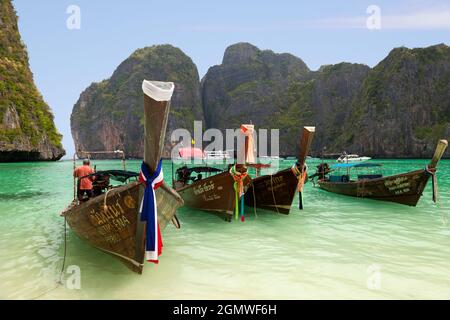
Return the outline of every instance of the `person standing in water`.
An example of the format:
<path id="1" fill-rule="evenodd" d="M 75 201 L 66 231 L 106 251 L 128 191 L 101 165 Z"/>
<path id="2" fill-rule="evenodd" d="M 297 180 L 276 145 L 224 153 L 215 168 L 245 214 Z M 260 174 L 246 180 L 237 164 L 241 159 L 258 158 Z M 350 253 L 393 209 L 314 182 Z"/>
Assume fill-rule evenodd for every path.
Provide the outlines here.
<path id="1" fill-rule="evenodd" d="M 92 182 L 95 178 L 86 176 L 93 174 L 94 170 L 90 166 L 90 160 L 88 159 L 83 160 L 83 165 L 79 167 L 74 170 L 73 176 L 78 179 L 77 188 L 77 196 L 79 201 L 83 201 L 85 193 L 88 199 L 93 198 L 93 184 Z"/>

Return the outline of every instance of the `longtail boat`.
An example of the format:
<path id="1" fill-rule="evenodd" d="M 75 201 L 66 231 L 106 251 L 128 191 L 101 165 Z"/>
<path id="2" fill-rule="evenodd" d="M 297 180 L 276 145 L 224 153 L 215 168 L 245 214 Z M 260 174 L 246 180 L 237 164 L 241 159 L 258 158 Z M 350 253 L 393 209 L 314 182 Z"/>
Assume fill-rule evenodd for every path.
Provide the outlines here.
<path id="1" fill-rule="evenodd" d="M 231 164 L 225 168 L 207 166 L 203 151 L 197 148 L 184 148 L 179 150 L 179 154 L 180 158 L 186 157 L 187 162 L 197 159 L 198 165 L 185 165 L 177 169 L 174 175 L 173 187 L 183 199 L 186 206 L 215 214 L 227 221 L 231 221 L 234 215 L 243 219 L 243 211 L 244 209 L 243 196 L 249 185 L 251 180 L 247 173 L 247 168 L 238 161 L 235 165 Z"/>
<path id="2" fill-rule="evenodd" d="M 356 180 L 351 178 L 351 170 L 355 169 L 372 168 L 380 167 L 380 164 L 370 163 L 349 163 L 329 165 L 324 163 L 317 167 L 317 172 L 311 178 L 318 178 L 317 182 L 321 189 L 335 193 L 355 197 L 386 201 L 412 206 L 416 206 L 423 192 L 430 177 L 432 178 L 433 190 L 433 201 L 436 202 L 437 196 L 437 190 L 436 169 L 439 161 L 448 145 L 447 140 L 440 140 L 438 144 L 431 162 L 423 169 L 395 175 L 383 177 L 381 173 L 360 174 L 360 170 L 357 174 Z M 342 174 L 337 174 L 339 169 L 347 170 Z"/>
<path id="3" fill-rule="evenodd" d="M 95 173 L 97 178 L 94 188 L 100 184 L 99 180 L 105 181 L 104 177 L 118 180 L 126 183 L 125 185 L 113 187 L 108 184 L 99 187 L 103 192 L 84 202 L 80 202 L 75 199 L 61 214 L 75 233 L 93 246 L 116 257 L 134 272 L 141 274 L 146 259 L 147 221 L 142 221 L 140 210 L 142 201 L 147 190 L 144 184 L 135 178 L 140 175 L 123 170 L 115 170 Z M 174 83 L 151 81 L 143 81 L 144 99 L 144 125 L 145 129 L 144 146 L 144 164 L 153 173 L 160 168 L 160 160 L 163 148 L 171 97 L 174 89 Z M 155 192 L 156 196 L 157 218 L 160 230 L 163 230 L 169 221 L 174 221 L 176 209 L 183 205 L 183 200 L 173 189 L 163 183 Z"/>
<path id="4" fill-rule="evenodd" d="M 285 169 L 272 174 L 260 176 L 252 179 L 250 187 L 245 196 L 245 204 L 250 207 L 254 207 L 273 211 L 284 214 L 289 214 L 296 191 L 299 191 L 299 205 L 301 209 L 303 208 L 301 191 L 307 175 L 305 163 L 315 131 L 315 127 L 304 127 L 300 144 L 300 152 L 295 165 L 291 168 Z M 253 162 L 253 158 L 250 154 L 252 149 L 251 134 L 246 134 L 246 153 L 247 161 Z M 252 125 L 243 125 L 247 132 L 252 130 Z M 260 165 L 248 163 L 248 167 L 256 166 L 258 173 Z"/>

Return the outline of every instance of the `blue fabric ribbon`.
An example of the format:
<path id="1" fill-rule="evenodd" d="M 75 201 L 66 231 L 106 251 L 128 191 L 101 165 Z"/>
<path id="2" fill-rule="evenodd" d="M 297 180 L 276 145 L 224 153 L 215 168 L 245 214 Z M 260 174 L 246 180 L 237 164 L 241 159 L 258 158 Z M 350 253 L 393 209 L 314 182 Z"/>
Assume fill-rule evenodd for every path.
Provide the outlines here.
<path id="1" fill-rule="evenodd" d="M 162 168 L 162 160 L 160 160 L 157 167 L 155 172 L 151 173 L 149 168 L 146 163 L 142 162 L 141 169 L 141 173 L 145 179 L 146 186 L 144 193 L 142 206 L 141 211 L 141 221 L 147 221 L 146 234 L 146 251 L 156 251 L 159 249 L 155 247 L 158 234 L 154 232 L 157 230 L 157 211 L 155 190 L 162 184 L 162 181 L 154 185 L 155 180 L 160 176 Z"/>

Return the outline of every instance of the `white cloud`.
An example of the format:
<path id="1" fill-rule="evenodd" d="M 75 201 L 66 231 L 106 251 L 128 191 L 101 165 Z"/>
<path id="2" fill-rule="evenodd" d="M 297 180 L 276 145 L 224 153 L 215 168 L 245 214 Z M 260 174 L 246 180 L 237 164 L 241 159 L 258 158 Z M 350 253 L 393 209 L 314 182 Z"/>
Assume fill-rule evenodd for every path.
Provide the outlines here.
<path id="1" fill-rule="evenodd" d="M 450 29 L 450 7 L 443 9 L 438 9 L 413 13 L 412 14 L 398 15 L 389 15 L 384 18 L 382 14 L 382 28 L 397 29 Z"/>
<path id="2" fill-rule="evenodd" d="M 278 30 L 279 31 L 287 30 L 312 29 L 367 29 L 366 21 L 371 14 L 363 14 L 359 16 L 354 16 L 297 21 L 268 23 L 263 25 L 243 25 L 235 24 L 231 25 L 225 24 L 217 25 L 219 24 L 202 25 L 186 26 L 181 29 L 197 32 L 261 32 Z M 392 13 L 386 13 L 381 5 L 381 29 L 388 30 L 450 30 L 450 5 L 442 4 L 431 7 L 416 7 L 413 11 Z"/>
<path id="3" fill-rule="evenodd" d="M 419 30 L 450 29 L 450 6 L 438 6 L 433 8 L 428 8 L 406 13 L 384 14 L 383 11 L 383 7 L 381 7 L 381 29 L 404 29 Z M 312 20 L 305 23 L 305 26 L 316 28 L 366 28 L 366 22 L 369 15 L 363 16 L 349 17 L 326 19 Z"/>

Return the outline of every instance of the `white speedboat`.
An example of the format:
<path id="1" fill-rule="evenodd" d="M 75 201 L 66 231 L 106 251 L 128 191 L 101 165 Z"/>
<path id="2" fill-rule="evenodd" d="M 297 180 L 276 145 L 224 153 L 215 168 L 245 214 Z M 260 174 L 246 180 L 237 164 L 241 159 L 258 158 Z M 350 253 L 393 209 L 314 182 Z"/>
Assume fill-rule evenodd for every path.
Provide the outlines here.
<path id="1" fill-rule="evenodd" d="M 217 151 L 204 151 L 205 156 L 204 158 L 206 162 L 210 162 L 214 163 L 219 162 L 228 162 L 228 161 L 233 159 L 231 155 L 235 151 L 231 150 L 227 150 L 221 151 L 223 150 L 219 150 Z"/>
<path id="2" fill-rule="evenodd" d="M 218 159 L 220 160 L 229 159 L 231 158 L 229 150 L 221 151 L 223 150 L 219 150 L 217 151 L 205 151 L 205 158 L 208 159 Z"/>
<path id="3" fill-rule="evenodd" d="M 345 153 L 341 155 L 337 160 L 338 163 L 345 163 L 358 162 L 362 162 L 367 161 L 371 159 L 371 157 L 361 156 L 354 154 L 347 154 Z"/>

